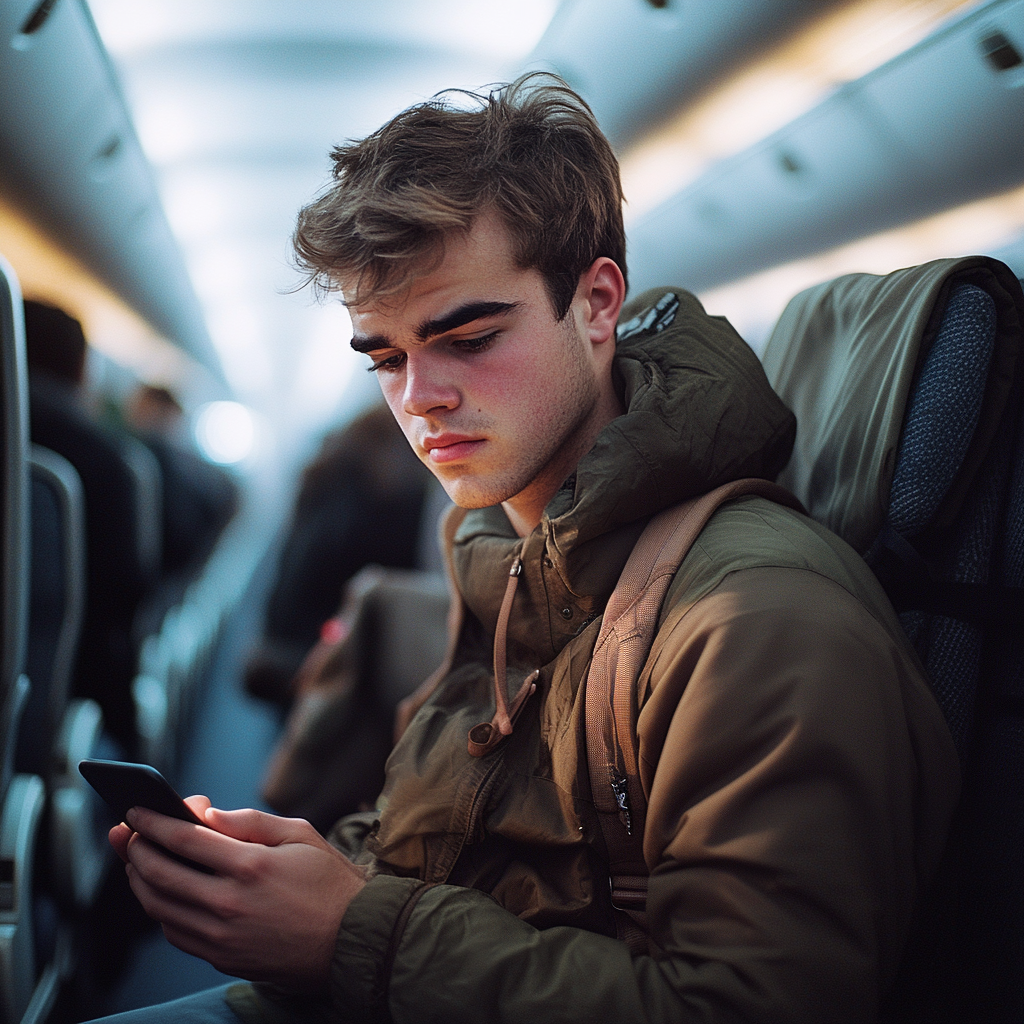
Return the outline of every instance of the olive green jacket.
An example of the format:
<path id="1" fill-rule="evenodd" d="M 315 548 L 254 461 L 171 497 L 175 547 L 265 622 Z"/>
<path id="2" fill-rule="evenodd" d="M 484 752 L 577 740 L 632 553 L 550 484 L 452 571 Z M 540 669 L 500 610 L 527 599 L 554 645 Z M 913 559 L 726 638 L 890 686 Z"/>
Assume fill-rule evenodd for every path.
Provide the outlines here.
<path id="1" fill-rule="evenodd" d="M 853 549 L 811 520 L 759 498 L 741 498 L 721 508 L 701 534 L 671 586 L 641 683 L 644 699 L 637 724 L 642 779 L 649 800 L 643 848 L 650 871 L 648 952 L 634 955 L 616 935 L 603 842 L 592 803 L 584 743 L 583 686 L 604 605 L 642 527 L 656 511 L 737 477 L 777 475 L 792 447 L 794 419 L 772 392 L 755 357 L 724 320 L 707 316 L 694 297 L 680 291 L 677 312 L 643 317 L 665 290 L 640 296 L 624 313 L 614 374 L 628 413 L 609 424 L 549 505 L 538 529 L 518 539 L 500 507 L 469 512 L 454 537 L 450 557 L 467 612 L 452 667 L 395 747 L 377 814 L 339 822 L 332 839 L 373 874 L 346 912 L 338 936 L 329 998 L 304 1004 L 302 1019 L 377 1021 L 870 1021 L 894 974 L 916 899 L 938 859 L 958 788 L 956 757 L 945 724 L 881 589 Z M 508 629 L 509 692 L 537 668 L 539 683 L 506 739 L 484 758 L 469 755 L 466 733 L 494 713 L 491 643 L 511 561 L 519 554 L 524 566 Z M 280 1020 L 270 994 L 247 987 L 232 1002 L 250 1020 Z"/>

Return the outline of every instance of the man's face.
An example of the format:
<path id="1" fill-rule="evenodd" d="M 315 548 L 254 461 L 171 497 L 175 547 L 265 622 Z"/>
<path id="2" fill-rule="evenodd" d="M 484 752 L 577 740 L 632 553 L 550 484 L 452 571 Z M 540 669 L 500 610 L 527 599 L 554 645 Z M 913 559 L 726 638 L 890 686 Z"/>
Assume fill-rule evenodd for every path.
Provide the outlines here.
<path id="1" fill-rule="evenodd" d="M 441 481 L 452 500 L 464 507 L 483 507 L 505 502 L 508 512 L 522 508 L 533 521 L 594 440 L 606 402 L 602 397 L 610 392 L 610 356 L 592 342 L 588 328 L 590 305 L 578 295 L 566 317 L 558 323 L 540 272 L 515 267 L 507 236 L 498 218 L 481 214 L 468 234 L 449 238 L 440 265 L 413 279 L 405 292 L 350 309 L 354 328 L 353 347 L 369 354 L 384 397 L 417 455 Z"/>

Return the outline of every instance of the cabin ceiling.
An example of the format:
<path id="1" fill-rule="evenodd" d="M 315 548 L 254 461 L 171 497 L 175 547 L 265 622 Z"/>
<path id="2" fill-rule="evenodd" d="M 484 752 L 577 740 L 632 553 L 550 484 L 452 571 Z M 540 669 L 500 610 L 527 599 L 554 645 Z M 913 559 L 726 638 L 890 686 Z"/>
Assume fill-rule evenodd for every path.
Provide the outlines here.
<path id="1" fill-rule="evenodd" d="M 716 161 L 738 159 L 768 134 L 806 117 L 836 89 L 919 43 L 947 17 L 980 6 L 973 0 L 723 0 L 714 4 L 638 0 L 143 0 L 47 0 L 54 13 L 90 12 L 113 68 L 112 90 L 150 168 L 150 180 L 192 293 L 164 289 L 188 320 L 182 330 L 164 329 L 177 342 L 191 332 L 193 353 L 210 346 L 234 394 L 260 412 L 280 445 L 322 428 L 343 407 L 358 408 L 376 392 L 345 343 L 348 319 L 338 303 L 316 304 L 298 285 L 288 249 L 296 212 L 328 180 L 330 148 L 339 141 L 367 134 L 400 109 L 447 87 L 479 88 L 533 66 L 557 69 L 588 98 L 622 156 L 632 244 L 650 229 L 654 207 L 714 180 Z M 93 265 L 118 260 L 118 247 L 106 243 Z M 9 10 L 32 11 L 39 0 L 5 0 Z M 58 154 L 62 128 L 55 123 L 49 149 Z M 649 272 L 635 246 L 637 283 Z M 121 272 L 130 279 L 133 259 L 124 247 Z M 158 292 L 161 276 L 135 270 Z M 126 288 L 120 293 L 145 317 L 144 301 L 133 301 Z M 829 204 L 817 204 L 815 216 L 828 223 Z M 202 328 L 196 331 L 189 304 L 199 311 Z M 177 273 L 168 257 L 167 282 Z"/>

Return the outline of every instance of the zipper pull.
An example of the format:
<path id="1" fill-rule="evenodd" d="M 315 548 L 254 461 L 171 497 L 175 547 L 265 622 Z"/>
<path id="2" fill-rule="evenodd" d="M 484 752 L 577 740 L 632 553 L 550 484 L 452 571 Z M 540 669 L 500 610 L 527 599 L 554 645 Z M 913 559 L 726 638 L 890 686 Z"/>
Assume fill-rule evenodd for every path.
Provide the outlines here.
<path id="1" fill-rule="evenodd" d="M 613 767 L 611 777 L 611 786 L 619 811 L 619 816 L 626 831 L 627 835 L 632 835 L 632 827 L 631 808 L 629 796 L 627 779 L 617 769 Z"/>

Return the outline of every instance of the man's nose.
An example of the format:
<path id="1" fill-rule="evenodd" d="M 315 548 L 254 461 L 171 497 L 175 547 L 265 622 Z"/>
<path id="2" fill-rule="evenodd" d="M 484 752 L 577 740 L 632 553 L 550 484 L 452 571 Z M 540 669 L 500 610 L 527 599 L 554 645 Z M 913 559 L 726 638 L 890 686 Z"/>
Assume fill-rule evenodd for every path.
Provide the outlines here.
<path id="1" fill-rule="evenodd" d="M 438 361 L 430 357 L 432 353 L 410 353 L 407 357 L 407 368 L 403 401 L 403 409 L 408 415 L 423 416 L 436 409 L 453 409 L 459 404 L 459 392 L 456 384 Z"/>

